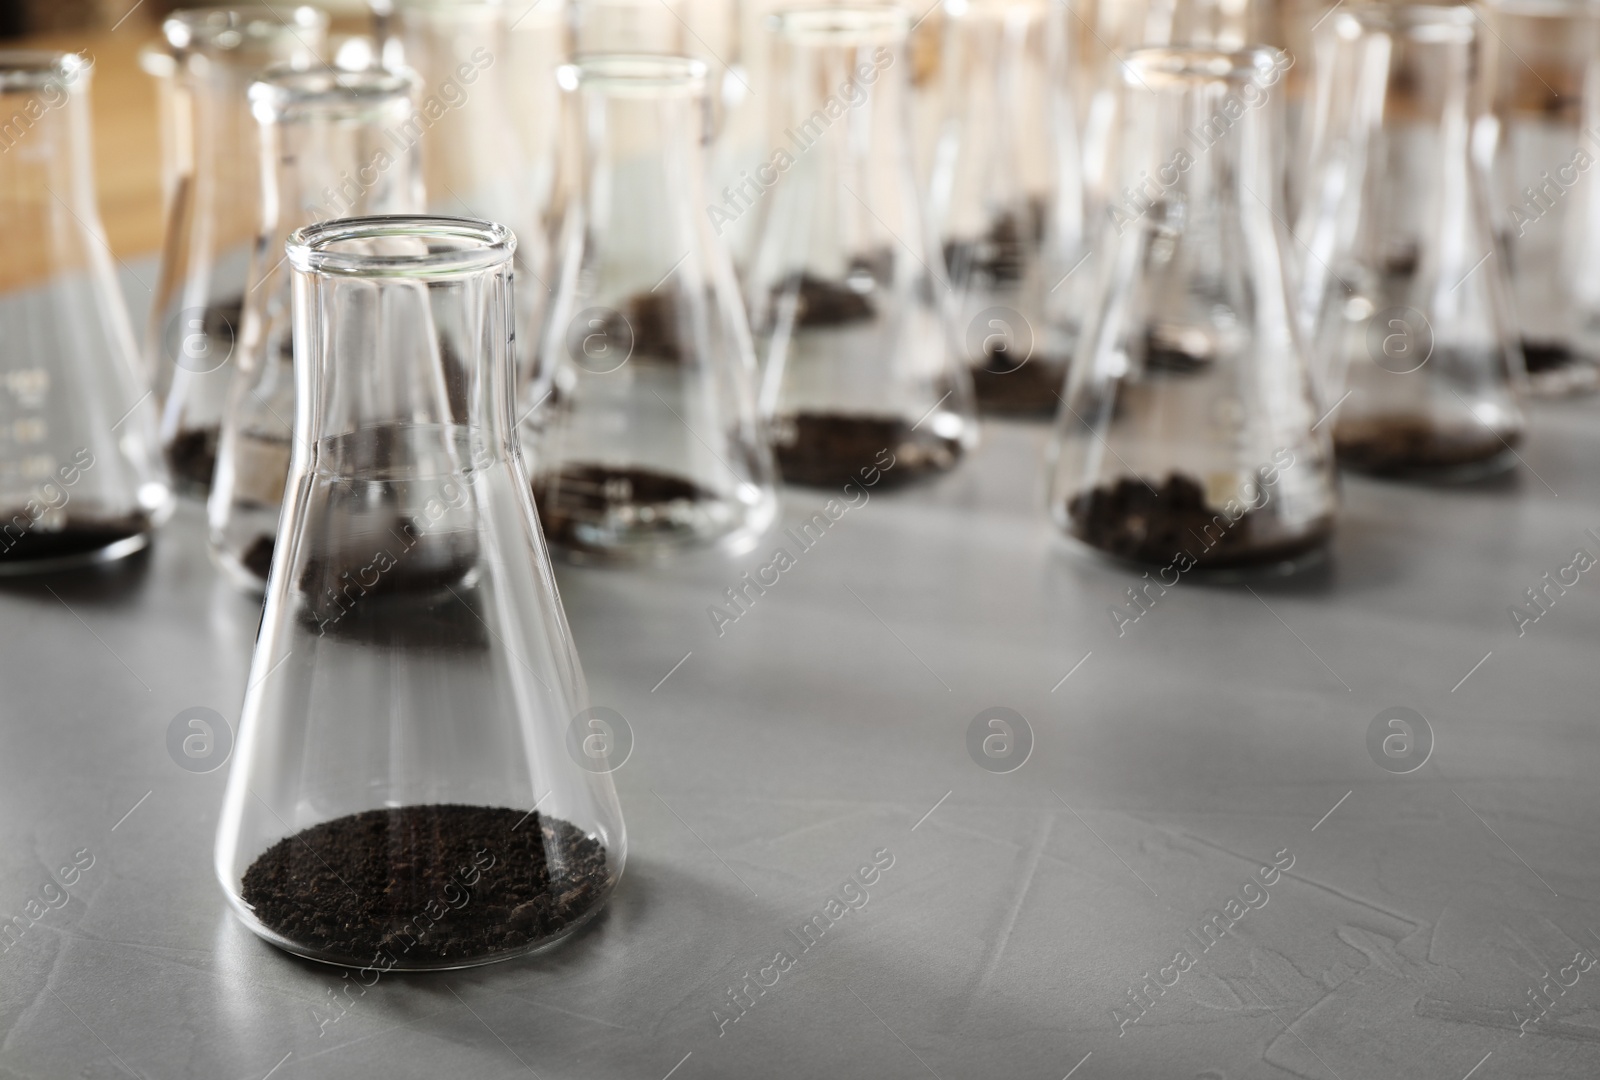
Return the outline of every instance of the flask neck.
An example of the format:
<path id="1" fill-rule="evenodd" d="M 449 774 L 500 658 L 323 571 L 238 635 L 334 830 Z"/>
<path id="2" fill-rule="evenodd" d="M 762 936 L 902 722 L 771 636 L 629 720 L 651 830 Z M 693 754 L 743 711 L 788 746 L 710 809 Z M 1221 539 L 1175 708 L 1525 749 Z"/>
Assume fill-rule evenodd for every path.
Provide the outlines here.
<path id="1" fill-rule="evenodd" d="M 910 164 L 907 116 L 909 76 L 904 22 L 871 25 L 848 33 L 815 33 L 806 15 L 815 13 L 796 11 L 780 18 L 775 63 L 779 78 L 773 98 L 771 157 L 781 170 L 780 151 L 798 162 L 813 155 L 841 162 L 859 162 L 858 169 L 875 168 L 892 171 Z"/>
<path id="2" fill-rule="evenodd" d="M 297 398 L 295 454 L 312 451 L 316 469 L 342 476 L 381 479 L 452 473 L 503 459 L 511 451 L 511 261 L 516 242 L 506 227 L 461 219 L 393 216 L 339 220 L 299 230 L 289 239 L 289 259 L 294 271 Z"/>
<path id="3" fill-rule="evenodd" d="M 252 106 L 261 124 L 262 149 L 263 233 L 276 239 L 269 254 L 275 260 L 282 258 L 281 245 L 291 230 L 320 221 L 384 213 L 413 213 L 422 210 L 422 184 L 415 132 L 418 125 L 412 95 L 416 84 L 407 77 L 374 70 L 356 73 L 301 72 L 277 74 L 251 87 Z"/>
<path id="4" fill-rule="evenodd" d="M 1222 220 L 1271 230 L 1281 216 L 1280 81 L 1290 61 L 1284 53 L 1267 49 L 1218 54 L 1199 50 L 1154 49 L 1138 52 L 1126 72 L 1125 99 L 1133 133 L 1125 142 L 1121 187 L 1109 210 L 1112 225 L 1119 236 L 1139 223 L 1159 224 L 1186 232 L 1206 217 L 1222 213 Z M 1168 66 L 1192 65 L 1174 73 Z M 1215 70 L 1208 70 L 1206 57 L 1215 62 Z"/>
<path id="5" fill-rule="evenodd" d="M 710 130 L 704 65 L 698 61 L 662 56 L 610 54 L 593 56 L 562 68 L 558 75 L 569 112 L 569 128 L 581 142 L 570 156 L 571 168 L 567 183 L 577 202 L 567 215 L 567 243 L 588 243 L 597 271 L 619 286 L 653 290 L 688 254 L 702 250 L 707 213 L 712 204 L 704 179 L 704 147 Z"/>

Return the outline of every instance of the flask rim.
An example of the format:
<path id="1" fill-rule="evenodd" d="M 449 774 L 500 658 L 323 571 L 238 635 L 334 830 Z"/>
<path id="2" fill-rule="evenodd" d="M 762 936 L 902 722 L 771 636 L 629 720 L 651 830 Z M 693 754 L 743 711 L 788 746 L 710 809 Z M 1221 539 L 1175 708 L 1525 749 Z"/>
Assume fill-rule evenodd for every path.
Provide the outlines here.
<path id="1" fill-rule="evenodd" d="M 1476 38 L 1478 17 L 1470 6 L 1423 3 L 1403 3 L 1394 5 L 1376 2 L 1364 2 L 1340 13 L 1335 24 L 1340 36 L 1347 39 L 1374 33 L 1401 35 L 1426 44 L 1469 44 Z"/>
<path id="2" fill-rule="evenodd" d="M 373 278 L 432 279 L 468 276 L 501 266 L 509 266 L 517 245 L 514 234 L 503 224 L 477 219 L 426 215 L 379 215 L 331 220 L 304 227 L 291 234 L 286 244 L 287 257 L 295 270 L 310 273 Z M 428 243 L 427 253 L 375 254 L 368 251 L 338 250 L 337 245 L 389 239 L 413 239 Z"/>
<path id="3" fill-rule="evenodd" d="M 662 54 L 616 53 L 594 53 L 581 56 L 557 69 L 557 83 L 564 91 L 595 90 L 618 96 L 661 96 L 665 93 L 692 95 L 705 92 L 709 66 L 703 61 L 692 57 Z"/>
<path id="4" fill-rule="evenodd" d="M 1198 83 L 1271 84 L 1290 64 L 1288 54 L 1272 46 L 1254 45 L 1235 50 L 1168 46 L 1139 48 L 1128 53 L 1124 63 L 1124 80 L 1129 85 L 1153 89 L 1160 85 L 1179 86 Z"/>
<path id="5" fill-rule="evenodd" d="M 813 46 L 880 44 L 902 42 L 910 33 L 909 13 L 897 6 L 864 4 L 830 4 L 819 6 L 793 7 L 777 11 L 770 18 L 769 26 L 776 35 L 793 44 Z"/>
<path id="6" fill-rule="evenodd" d="M 272 117 L 299 108 L 345 108 L 357 110 L 411 95 L 420 84 L 416 74 L 408 69 L 365 69 L 361 70 L 309 69 L 290 64 L 278 64 L 267 69 L 249 86 L 248 97 L 259 118 L 263 109 Z"/>
<path id="7" fill-rule="evenodd" d="M 87 78 L 92 73 L 93 63 L 92 57 L 73 52 L 33 49 L 0 49 L 0 93 L 32 92 L 53 87 L 73 87 Z"/>
<path id="8" fill-rule="evenodd" d="M 330 21 L 328 14 L 320 9 L 304 5 L 294 6 L 283 16 L 274 8 L 264 5 L 247 5 L 236 7 L 215 7 L 178 10 L 163 21 L 162 31 L 169 45 L 176 50 L 198 49 L 231 53 L 262 47 L 289 35 L 297 37 L 300 30 L 325 31 Z"/>

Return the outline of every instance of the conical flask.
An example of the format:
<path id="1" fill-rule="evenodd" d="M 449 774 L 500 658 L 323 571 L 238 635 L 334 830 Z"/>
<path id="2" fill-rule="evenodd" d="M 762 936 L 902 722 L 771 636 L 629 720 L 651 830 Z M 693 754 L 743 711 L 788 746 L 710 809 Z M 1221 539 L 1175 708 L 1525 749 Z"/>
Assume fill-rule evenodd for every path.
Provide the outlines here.
<path id="1" fill-rule="evenodd" d="M 715 239 L 706 214 L 704 142 L 708 117 L 703 62 L 681 57 L 612 54 L 589 57 L 561 71 L 575 148 L 561 233 L 559 277 L 527 402 L 529 445 L 541 522 L 551 543 L 572 557 L 645 558 L 690 544 L 716 543 L 737 550 L 748 546 L 770 523 L 777 509 L 773 467 L 755 402 L 754 354 L 741 297 L 725 250 Z"/>
<path id="2" fill-rule="evenodd" d="M 762 367 L 761 406 L 770 423 L 780 473 L 790 483 L 831 486 L 860 478 L 861 470 L 892 461 L 881 479 L 896 484 L 953 467 L 976 439 L 970 376 L 950 346 L 945 306 L 953 301 L 937 247 L 929 243 L 915 181 L 908 132 L 907 13 L 886 6 L 828 6 L 784 11 L 773 17 L 776 40 L 769 157 L 710 208 L 719 225 L 753 209 L 762 215 L 747 293 Z"/>
<path id="3" fill-rule="evenodd" d="M 1504 259 L 1495 251 L 1482 166 L 1474 158 L 1471 135 L 1482 106 L 1478 67 L 1478 20 L 1471 7 L 1369 4 L 1329 17 L 1340 47 L 1352 51 L 1351 80 L 1318 88 L 1335 99 L 1317 103 L 1318 117 L 1332 117 L 1321 160 L 1314 165 L 1298 232 L 1308 245 L 1301 263 L 1303 320 L 1314 332 L 1320 373 L 1340 464 L 1369 473 L 1446 479 L 1478 476 L 1511 466 L 1526 424 L 1517 393 L 1524 380 L 1521 350 L 1513 337 Z"/>
<path id="4" fill-rule="evenodd" d="M 1065 8 L 1048 0 L 979 0 L 950 6 L 946 14 L 942 73 L 946 116 L 931 187 L 930 209 L 956 299 L 956 344 L 970 369 L 980 411 L 1054 416 L 1092 275 L 1074 273 L 1089 254 L 1085 241 L 1081 167 L 1068 79 Z"/>
<path id="5" fill-rule="evenodd" d="M 1124 145 L 1122 190 L 1099 245 L 1104 255 L 1094 306 L 1069 375 L 1053 453 L 1052 514 L 1069 536 L 1101 552 L 1156 568 L 1162 586 L 1191 569 L 1295 568 L 1320 552 L 1333 527 L 1336 489 L 1326 430 L 1320 430 L 1310 376 L 1290 303 L 1281 215 L 1278 103 L 1271 92 L 1288 59 L 1275 48 L 1257 47 L 1231 52 L 1191 49 L 1144 49 L 1128 54 L 1123 107 L 1135 125 Z"/>
<path id="6" fill-rule="evenodd" d="M 259 591 L 265 587 L 289 465 L 295 401 L 291 275 L 283 252 L 293 230 L 324 220 L 381 213 L 416 213 L 424 210 L 419 160 L 403 134 L 414 120 L 414 77 L 377 70 L 339 72 L 319 70 L 273 69 L 250 89 L 253 108 L 261 129 L 263 227 L 255 250 L 234 357 L 236 369 L 222 426 L 215 480 L 208 502 L 211 551 L 219 563 L 238 583 Z"/>
<path id="7" fill-rule="evenodd" d="M 1486 6 L 1482 14 L 1495 35 L 1486 41 L 1493 122 L 1485 126 L 1497 132 L 1492 207 L 1503 249 L 1530 391 L 1545 397 L 1592 392 L 1600 387 L 1600 188 L 1592 174 L 1600 145 L 1600 8 L 1577 0 L 1554 2 L 1503 1 Z"/>
<path id="8" fill-rule="evenodd" d="M 339 220 L 298 231 L 288 243 L 295 290 L 297 410 L 291 479 L 217 838 L 216 871 L 231 905 L 253 931 L 284 949 L 317 959 L 370 969 L 456 967 L 484 963 L 541 948 L 569 934 L 598 911 L 623 870 L 626 838 L 607 762 L 568 734 L 593 716 L 537 520 L 514 424 L 512 374 L 512 234 L 501 225 L 458 219 L 390 216 Z"/>
<path id="9" fill-rule="evenodd" d="M 149 533 L 172 509 L 168 483 L 156 451 L 154 406 L 140 376 L 133 334 L 96 206 L 93 167 L 88 155 L 90 61 L 76 54 L 0 50 L 0 114 L 12 118 L 0 136 L 0 228 L 9 254 L 0 277 L 0 497 L 0 574 L 32 572 L 121 557 L 146 546 Z"/>
<path id="10" fill-rule="evenodd" d="M 178 492 L 203 498 L 211 487 L 222 416 L 235 366 L 231 361 L 240 324 L 252 248 L 260 227 L 259 137 L 247 97 L 249 85 L 268 67 L 282 62 L 308 68 L 326 46 L 328 15 L 308 6 L 277 10 L 262 6 L 184 10 L 171 15 L 162 26 L 175 63 L 175 106 L 169 114 L 178 130 L 166 143 L 177 158 L 168 170 L 175 178 L 168 200 L 161 266 L 146 335 L 145 356 L 160 408 L 162 447 Z"/>

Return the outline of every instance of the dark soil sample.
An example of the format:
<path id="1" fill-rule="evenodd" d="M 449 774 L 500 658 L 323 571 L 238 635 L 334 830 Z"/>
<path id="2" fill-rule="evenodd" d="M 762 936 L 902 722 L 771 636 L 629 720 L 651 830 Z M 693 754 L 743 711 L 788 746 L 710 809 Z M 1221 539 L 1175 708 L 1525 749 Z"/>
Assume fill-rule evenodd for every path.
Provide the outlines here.
<path id="1" fill-rule="evenodd" d="M 1186 551 L 1197 567 L 1226 568 L 1265 565 L 1289 560 L 1317 548 L 1329 538 L 1333 528 L 1331 517 L 1320 518 L 1298 533 L 1285 535 L 1269 510 L 1247 510 L 1232 522 L 1223 510 L 1208 505 L 1202 486 L 1190 477 L 1175 472 L 1155 491 L 1138 478 L 1125 478 L 1110 486 L 1097 487 L 1074 497 L 1068 507 L 1072 536 L 1115 557 L 1164 566 Z"/>
<path id="2" fill-rule="evenodd" d="M 214 475 L 220 429 L 215 427 L 180 430 L 165 448 L 168 466 L 179 488 L 189 493 L 203 494 L 209 492 Z"/>
<path id="3" fill-rule="evenodd" d="M 244 300 L 241 296 L 227 299 L 216 300 L 205 309 L 202 325 L 202 332 L 209 338 L 214 338 L 231 346 L 242 332 L 242 313 Z"/>
<path id="4" fill-rule="evenodd" d="M 992 285 L 1011 283 L 1021 280 L 1024 275 L 1028 243 L 1033 230 L 1020 223 L 1016 215 L 1008 213 L 1001 216 L 984 236 L 976 240 L 946 242 L 943 247 L 945 263 L 952 282 L 958 285 L 981 283 Z"/>
<path id="5" fill-rule="evenodd" d="M 1520 433 L 1511 433 L 1503 437 L 1491 429 L 1481 426 L 1462 426 L 1443 427 L 1422 416 L 1397 414 L 1338 422 L 1334 432 L 1335 455 L 1342 466 L 1377 475 L 1400 475 L 1417 472 L 1444 471 L 1486 463 L 1514 448 L 1520 441 Z"/>
<path id="6" fill-rule="evenodd" d="M 488 645 L 481 616 L 471 607 L 472 591 L 460 591 L 477 562 L 476 534 L 461 532 L 424 534 L 404 523 L 360 546 L 352 542 L 327 552 L 318 550 L 308 559 L 298 585 L 305 598 L 304 618 L 323 634 L 364 644 L 394 647 L 482 648 Z"/>
<path id="7" fill-rule="evenodd" d="M 17 529 L 31 520 L 25 512 L 18 510 L 0 517 L 0 565 L 8 566 L 34 561 L 62 559 L 91 554 L 118 542 L 141 535 L 149 529 L 149 521 L 138 517 L 99 520 L 84 518 L 68 518 L 60 528 L 47 529 L 38 524 L 30 524 L 18 536 Z"/>
<path id="8" fill-rule="evenodd" d="M 1523 339 L 1521 345 L 1524 356 L 1526 372 L 1530 375 L 1535 375 L 1566 368 L 1574 364 L 1578 359 L 1576 353 L 1570 347 L 1558 342 L 1545 342 Z"/>
<path id="9" fill-rule="evenodd" d="M 986 412 L 1023 416 L 1053 416 L 1059 407 L 1065 376 L 1065 363 L 1031 356 L 1019 367 L 1012 366 L 1004 349 L 989 352 L 984 362 L 970 368 L 978 407 Z"/>
<path id="10" fill-rule="evenodd" d="M 886 251 L 870 256 L 859 256 L 852 260 L 843 280 L 823 278 L 804 271 L 790 275 L 773 288 L 774 303 L 779 304 L 792 293 L 796 298 L 794 325 L 796 329 L 835 327 L 872 319 L 877 312 L 872 296 L 877 284 L 889 278 L 892 267 L 892 255 Z M 860 280 L 867 287 L 860 289 L 853 286 L 852 280 Z"/>
<path id="11" fill-rule="evenodd" d="M 683 340 L 680 334 L 680 321 L 671 293 L 640 293 L 628 298 L 619 309 L 611 311 L 605 318 L 603 324 L 596 332 L 608 342 L 620 348 L 626 343 L 631 343 L 630 358 L 651 359 L 673 364 L 681 361 Z"/>
<path id="12" fill-rule="evenodd" d="M 568 463 L 553 477 L 545 473 L 535 479 L 532 490 L 542 527 L 549 542 L 578 550 L 597 550 L 591 533 L 620 529 L 658 529 L 664 533 L 687 527 L 697 505 L 719 499 L 714 491 L 681 477 L 649 469 L 586 463 Z"/>
<path id="13" fill-rule="evenodd" d="M 264 582 L 268 579 L 275 548 L 274 537 L 263 535 L 257 537 L 239 559 L 244 568 Z"/>
<path id="14" fill-rule="evenodd" d="M 862 481 L 863 469 L 879 469 L 881 488 L 899 487 L 915 479 L 952 468 L 963 454 L 961 443 L 913 426 L 899 418 L 865 415 L 799 413 L 779 419 L 773 426 L 773 447 L 783 479 L 790 484 L 827 487 Z M 879 457 L 886 451 L 892 455 L 893 465 L 885 468 Z"/>
<path id="15" fill-rule="evenodd" d="M 556 935 L 596 909 L 612 884 L 604 846 L 566 821 L 515 809 L 445 804 L 374 810 L 335 819 L 281 840 L 259 856 L 242 877 L 242 897 L 266 927 L 311 952 L 363 964 L 377 962 L 381 950 L 399 967 L 458 963 L 530 945 Z"/>

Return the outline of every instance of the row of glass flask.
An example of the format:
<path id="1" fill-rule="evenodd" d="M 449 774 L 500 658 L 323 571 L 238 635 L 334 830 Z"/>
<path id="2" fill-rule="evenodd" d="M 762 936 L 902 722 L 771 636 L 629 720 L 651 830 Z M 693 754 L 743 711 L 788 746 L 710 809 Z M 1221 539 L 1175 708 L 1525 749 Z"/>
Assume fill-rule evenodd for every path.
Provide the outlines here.
<path id="1" fill-rule="evenodd" d="M 1480 33 L 1469 9 L 1373 4 L 1328 18 L 1295 246 L 1286 238 L 1281 102 L 1289 58 L 1276 50 L 1143 49 L 1127 55 L 1114 101 L 1118 194 L 1103 194 L 1089 245 L 1074 168 L 1038 168 L 1054 187 L 1018 200 L 988 165 L 1019 160 L 982 131 L 982 112 L 962 115 L 930 201 L 949 241 L 930 244 L 906 129 L 908 17 L 893 7 L 820 7 L 778 14 L 772 35 L 770 154 L 718 194 L 704 181 L 711 110 L 704 64 L 683 57 L 596 55 L 560 69 L 557 87 L 565 119 L 554 227 L 518 227 L 539 255 L 519 259 L 515 409 L 547 538 L 577 557 L 639 558 L 691 543 L 749 544 L 775 515 L 774 477 L 820 486 L 904 481 L 951 467 L 974 442 L 974 376 L 986 401 L 1058 412 L 1050 506 L 1063 529 L 1096 549 L 1150 563 L 1170 561 L 1177 537 L 1223 533 L 1189 556 L 1215 566 L 1289 562 L 1319 548 L 1333 526 L 1333 460 L 1385 474 L 1473 475 L 1507 466 L 1523 433 L 1523 364 L 1481 174 Z M 152 395 L 140 386 L 75 142 L 88 68 L 76 60 L 17 56 L 5 85 L 17 108 L 41 113 L 24 146 L 49 147 L 55 183 L 20 153 L 0 162 L 19 236 L 40 236 L 16 262 L 18 324 L 31 332 L 8 339 L 6 493 L 12 532 L 0 565 L 28 569 L 136 548 L 168 503 L 156 441 L 179 488 L 208 493 L 213 547 L 240 582 L 265 585 L 295 446 L 295 314 L 282 249 L 291 230 L 317 221 L 428 209 L 433 166 L 484 148 L 451 135 L 436 79 L 493 97 L 494 54 L 470 37 L 405 53 L 420 66 L 342 71 L 312 60 L 321 20 L 307 8 L 292 27 L 237 11 L 188 13 L 168 22 L 174 83 L 188 100 L 191 168 L 173 180 L 173 222 L 160 282 Z M 265 218 L 237 269 L 218 257 L 216 206 L 244 190 L 242 125 L 222 121 L 233 93 L 253 115 Z M 748 217 L 756 222 L 741 288 L 720 233 Z M 992 110 L 1019 95 L 984 94 L 983 72 L 1022 77 L 991 57 L 956 77 Z M 1048 23 L 998 20 L 992 47 L 1038 32 L 1037 55 L 1053 56 Z M 440 173 L 447 199 L 472 209 L 516 203 L 503 192 L 457 189 Z M 1073 109 L 1041 91 L 1045 130 L 1072 131 Z M 1567 199 L 1581 221 L 1592 196 L 1576 174 Z M 237 300 L 219 299 L 219 280 L 238 272 Z M 115 468 L 68 468 L 78 450 Z M 73 201 L 72 225 L 45 231 Z"/>

